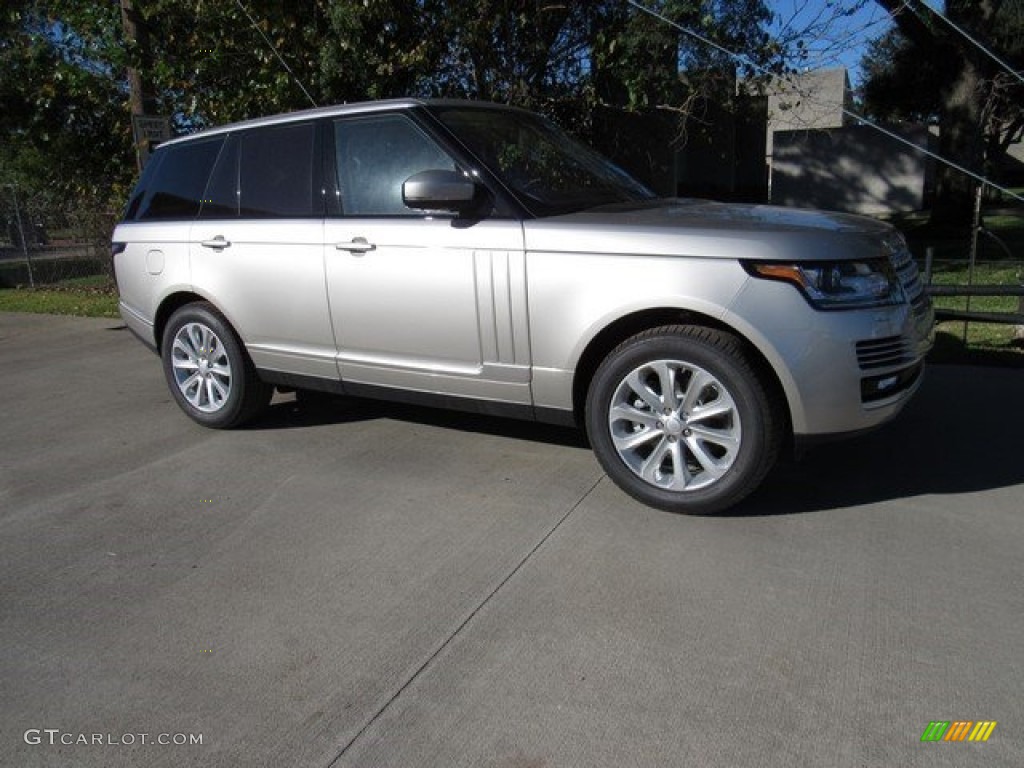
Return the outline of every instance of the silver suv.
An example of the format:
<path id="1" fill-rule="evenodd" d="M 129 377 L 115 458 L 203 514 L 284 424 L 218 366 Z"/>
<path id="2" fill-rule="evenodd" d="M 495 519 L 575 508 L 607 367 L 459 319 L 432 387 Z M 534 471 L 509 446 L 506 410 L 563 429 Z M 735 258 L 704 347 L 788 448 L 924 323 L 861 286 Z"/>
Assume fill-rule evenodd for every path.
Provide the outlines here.
<path id="1" fill-rule="evenodd" d="M 595 453 L 610 477 L 626 492 L 652 506 L 680 512 L 715 512 L 735 503 L 758 485 L 785 444 L 859 432 L 891 419 L 918 387 L 932 335 L 933 314 L 904 240 L 887 224 L 844 215 L 660 198 L 534 113 L 472 102 L 399 100 L 298 112 L 214 129 L 166 143 L 153 154 L 112 236 L 121 313 L 129 328 L 160 355 L 170 391 L 188 416 L 209 427 L 228 429 L 253 418 L 268 404 L 274 389 L 317 390 L 585 426 Z"/>

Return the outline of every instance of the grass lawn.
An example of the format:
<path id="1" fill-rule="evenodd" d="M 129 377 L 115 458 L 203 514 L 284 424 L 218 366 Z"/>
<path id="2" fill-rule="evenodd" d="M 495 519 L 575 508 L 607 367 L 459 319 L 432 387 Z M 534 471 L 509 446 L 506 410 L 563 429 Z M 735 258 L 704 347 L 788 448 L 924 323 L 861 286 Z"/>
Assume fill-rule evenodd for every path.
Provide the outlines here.
<path id="1" fill-rule="evenodd" d="M 0 311 L 8 311 L 109 318 L 119 318 L 117 293 L 110 279 L 104 276 L 70 279 L 56 285 L 41 286 L 36 288 L 22 287 L 0 290 Z"/>
<path id="2" fill-rule="evenodd" d="M 1024 350 L 1014 349 L 1015 327 L 1011 325 L 970 322 L 967 327 L 966 341 L 969 347 L 987 350 L 1010 350 L 1024 357 Z M 1001 313 L 1021 313 L 1019 297 L 977 297 L 937 297 L 934 302 L 936 308 Z M 997 262 L 977 264 L 972 283 L 978 285 L 1019 285 L 1024 283 L 1024 264 L 1018 263 Z M 967 265 L 959 262 L 954 264 L 941 264 L 936 266 L 933 276 L 933 283 L 940 285 L 968 284 Z M 939 331 L 953 335 L 962 342 L 964 325 L 963 321 L 946 321 L 937 326 Z"/>
<path id="3" fill-rule="evenodd" d="M 949 285 L 1024 285 L 1024 207 L 1005 207 L 991 210 L 982 218 L 985 231 L 979 236 L 976 266 L 972 277 L 968 265 L 971 247 L 970 232 L 930 224 L 927 212 L 895 216 L 891 222 L 904 232 L 912 251 L 923 269 L 927 249 L 931 248 L 934 257 L 932 283 Z M 961 321 L 946 321 L 937 326 L 936 347 L 932 357 L 935 361 L 1024 366 L 1024 349 L 1016 345 L 1014 325 L 972 322 L 966 325 Z M 937 308 L 1003 313 L 1021 312 L 1019 297 L 938 297 L 934 302 Z"/>

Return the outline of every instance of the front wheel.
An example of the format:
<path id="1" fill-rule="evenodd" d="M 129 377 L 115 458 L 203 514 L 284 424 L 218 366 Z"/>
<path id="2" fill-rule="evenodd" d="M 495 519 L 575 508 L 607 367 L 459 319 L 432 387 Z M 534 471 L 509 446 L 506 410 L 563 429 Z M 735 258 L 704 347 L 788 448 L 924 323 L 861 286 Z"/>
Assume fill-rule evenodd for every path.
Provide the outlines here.
<path id="1" fill-rule="evenodd" d="M 611 352 L 597 370 L 589 390 L 586 407 L 586 427 L 595 454 L 610 478 L 630 495 L 651 506 L 675 512 L 705 514 L 723 511 L 754 490 L 775 462 L 782 440 L 781 407 L 747 358 L 738 340 L 730 334 L 703 327 L 678 325 L 652 329 L 628 339 Z"/>
<path id="2" fill-rule="evenodd" d="M 259 379 L 247 354 L 226 320 L 208 303 L 193 303 L 181 307 L 172 314 L 164 330 L 161 348 L 164 372 L 169 388 L 177 403 L 192 419 L 205 426 L 224 429 L 240 426 L 268 405 L 274 389 Z"/>

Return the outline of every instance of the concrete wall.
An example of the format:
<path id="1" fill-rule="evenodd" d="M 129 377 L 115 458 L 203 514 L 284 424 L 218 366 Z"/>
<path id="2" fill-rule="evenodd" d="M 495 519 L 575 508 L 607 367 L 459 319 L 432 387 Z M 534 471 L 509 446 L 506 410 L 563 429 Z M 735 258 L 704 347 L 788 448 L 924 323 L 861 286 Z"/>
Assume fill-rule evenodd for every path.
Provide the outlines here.
<path id="1" fill-rule="evenodd" d="M 849 108 L 852 96 L 846 69 L 841 67 L 800 73 L 792 76 L 787 80 L 775 79 L 768 85 L 766 109 L 767 131 L 765 151 L 770 166 L 773 153 L 774 134 L 783 131 L 837 128 L 849 124 L 844 109 Z"/>
<path id="2" fill-rule="evenodd" d="M 874 215 L 878 214 L 917 210 L 923 208 L 928 169 L 925 156 L 867 126 L 849 126 L 844 128 L 776 132 L 770 183 L 772 204 L 844 211 Z M 918 145 L 928 146 L 930 136 L 924 126 L 900 130 L 901 135 Z"/>

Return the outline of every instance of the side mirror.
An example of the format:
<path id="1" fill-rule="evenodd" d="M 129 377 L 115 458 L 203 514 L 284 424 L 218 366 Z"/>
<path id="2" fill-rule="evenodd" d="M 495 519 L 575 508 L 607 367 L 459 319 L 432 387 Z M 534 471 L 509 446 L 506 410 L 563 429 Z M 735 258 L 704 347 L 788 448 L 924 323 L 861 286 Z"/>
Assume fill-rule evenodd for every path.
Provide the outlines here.
<path id="1" fill-rule="evenodd" d="M 478 202 L 482 188 L 478 183 L 458 172 L 445 170 L 427 170 L 411 176 L 404 182 L 402 191 L 404 204 L 410 208 L 419 210 L 463 213 L 473 208 Z"/>

